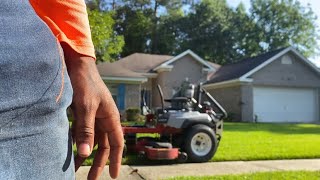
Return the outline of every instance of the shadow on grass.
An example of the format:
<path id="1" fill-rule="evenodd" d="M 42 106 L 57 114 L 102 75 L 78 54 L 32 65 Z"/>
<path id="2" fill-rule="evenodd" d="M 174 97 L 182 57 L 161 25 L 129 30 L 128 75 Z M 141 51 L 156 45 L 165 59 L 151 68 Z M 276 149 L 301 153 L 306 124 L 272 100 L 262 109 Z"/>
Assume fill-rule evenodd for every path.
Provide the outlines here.
<path id="1" fill-rule="evenodd" d="M 224 130 L 229 131 L 247 132 L 252 131 L 268 131 L 273 133 L 284 134 L 320 134 L 320 125 L 312 124 L 299 124 L 279 123 L 225 123 L 224 126 Z"/>

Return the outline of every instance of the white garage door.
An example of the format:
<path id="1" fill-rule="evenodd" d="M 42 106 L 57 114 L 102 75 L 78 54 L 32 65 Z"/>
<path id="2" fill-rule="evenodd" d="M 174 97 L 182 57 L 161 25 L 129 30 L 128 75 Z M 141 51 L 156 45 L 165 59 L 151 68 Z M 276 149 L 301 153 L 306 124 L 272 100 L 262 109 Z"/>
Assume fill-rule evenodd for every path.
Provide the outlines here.
<path id="1" fill-rule="evenodd" d="M 258 122 L 311 122 L 316 120 L 317 112 L 316 104 L 317 106 L 316 95 L 315 90 L 311 89 L 287 88 L 261 87 L 255 87 L 253 90 L 253 106 L 254 114 L 256 117 Z"/>

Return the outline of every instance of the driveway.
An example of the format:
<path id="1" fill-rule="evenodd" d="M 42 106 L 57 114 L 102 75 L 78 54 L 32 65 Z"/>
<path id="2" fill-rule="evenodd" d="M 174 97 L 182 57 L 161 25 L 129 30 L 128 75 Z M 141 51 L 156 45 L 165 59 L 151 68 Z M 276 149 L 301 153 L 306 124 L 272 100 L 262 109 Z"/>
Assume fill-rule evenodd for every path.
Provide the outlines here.
<path id="1" fill-rule="evenodd" d="M 214 175 L 235 174 L 250 173 L 254 172 L 271 171 L 277 171 L 300 170 L 306 170 L 313 171 L 320 170 L 320 159 L 301 159 L 299 160 L 279 160 L 257 161 L 237 161 L 221 162 L 199 163 L 174 164 L 172 165 L 146 166 L 132 166 L 124 165 L 121 170 L 121 174 L 118 180 L 155 180 L 168 178 L 178 176 L 199 176 Z M 90 167 L 83 166 L 79 170 L 76 175 L 77 180 L 85 180 L 87 174 Z M 111 179 L 108 174 L 108 166 L 106 166 L 101 179 Z"/>

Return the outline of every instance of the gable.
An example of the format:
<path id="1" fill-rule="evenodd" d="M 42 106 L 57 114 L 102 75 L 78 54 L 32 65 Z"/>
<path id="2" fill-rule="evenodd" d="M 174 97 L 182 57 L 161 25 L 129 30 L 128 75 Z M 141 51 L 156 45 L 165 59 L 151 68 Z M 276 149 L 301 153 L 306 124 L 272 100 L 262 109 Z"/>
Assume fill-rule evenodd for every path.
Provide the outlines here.
<path id="1" fill-rule="evenodd" d="M 202 64 L 195 60 L 194 59 L 193 57 L 189 55 L 185 55 L 176 61 L 170 64 L 171 65 L 173 65 L 173 67 L 172 71 L 178 71 L 184 74 L 183 71 L 186 71 L 185 75 L 186 74 L 188 74 L 201 73 L 203 69 L 203 64 Z"/>
<path id="2" fill-rule="evenodd" d="M 305 60 L 301 59 L 298 55 L 291 51 L 288 52 L 277 58 L 273 61 L 254 73 L 247 78 L 253 79 L 253 84 L 268 85 L 281 85 L 288 86 L 307 87 L 320 86 L 320 78 L 319 73 L 316 72 Z"/>
<path id="3" fill-rule="evenodd" d="M 192 56 L 188 55 L 187 55 L 172 63 L 172 67 L 170 71 L 164 71 L 158 72 L 158 75 L 155 83 L 160 84 L 161 84 L 164 94 L 165 97 L 170 97 L 181 87 L 181 83 L 187 79 L 188 79 L 188 81 L 194 84 L 198 84 L 201 82 L 205 81 L 207 77 L 207 72 L 203 70 L 203 65 L 200 63 L 194 60 Z"/>
<path id="4" fill-rule="evenodd" d="M 196 54 L 190 50 L 188 50 L 174 57 L 166 62 L 161 64 L 153 69 L 155 71 L 161 71 L 163 69 L 169 70 L 173 68 L 173 66 L 174 62 L 178 61 L 182 59 L 183 59 L 183 57 L 188 55 L 193 57 L 193 61 L 194 60 L 198 62 L 203 65 L 206 70 L 209 71 L 215 71 L 216 69 L 217 68 L 213 67 L 208 63 Z"/>
<path id="5" fill-rule="evenodd" d="M 180 86 L 183 81 L 187 78 L 188 78 L 190 82 L 195 83 L 199 83 L 199 81 L 201 81 L 205 80 L 206 75 L 207 74 L 203 72 L 203 68 L 201 64 L 193 59 L 193 57 L 187 55 L 172 63 L 173 67 L 171 71 L 166 73 L 166 83 L 171 85 L 172 86 Z"/>

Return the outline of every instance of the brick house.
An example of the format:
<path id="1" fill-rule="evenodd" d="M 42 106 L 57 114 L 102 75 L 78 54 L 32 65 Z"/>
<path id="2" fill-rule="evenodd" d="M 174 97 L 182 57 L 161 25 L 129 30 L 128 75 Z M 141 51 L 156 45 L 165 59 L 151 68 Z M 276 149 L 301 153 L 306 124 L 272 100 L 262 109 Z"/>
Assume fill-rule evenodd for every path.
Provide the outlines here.
<path id="1" fill-rule="evenodd" d="M 198 84 L 205 81 L 221 66 L 204 60 L 200 57 L 190 50 L 188 50 L 176 56 L 160 55 L 155 55 L 140 53 L 134 53 L 115 62 L 111 63 L 106 63 L 108 62 L 98 64 L 97 67 L 102 78 L 109 88 L 118 107 L 121 112 L 130 107 L 141 107 L 143 100 L 143 94 L 147 105 L 150 107 L 160 107 L 160 98 L 156 87 L 158 83 L 163 88 L 164 97 L 170 98 L 179 88 L 182 82 L 187 79 L 192 83 Z"/>

